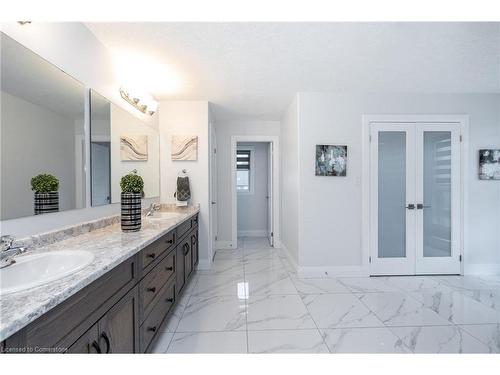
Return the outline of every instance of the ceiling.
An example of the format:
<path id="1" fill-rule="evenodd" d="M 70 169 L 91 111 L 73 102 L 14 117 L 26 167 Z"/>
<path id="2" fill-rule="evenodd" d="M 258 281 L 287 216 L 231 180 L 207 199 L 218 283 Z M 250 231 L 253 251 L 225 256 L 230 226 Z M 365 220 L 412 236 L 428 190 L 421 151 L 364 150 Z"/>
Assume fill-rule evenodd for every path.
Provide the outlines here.
<path id="1" fill-rule="evenodd" d="M 213 103 L 217 120 L 278 120 L 295 93 L 301 91 L 369 92 L 492 93 L 500 93 L 500 23 L 86 23 L 88 27 L 111 52 L 126 49 L 136 54 L 142 54 L 166 66 L 178 76 L 181 85 L 173 92 L 152 85 L 151 93 L 158 99 L 204 99 Z"/>
<path id="2" fill-rule="evenodd" d="M 84 120 L 85 88 L 81 83 L 44 59 L 5 34 L 0 32 L 1 54 L 0 62 L 1 90 L 24 100 L 75 120 Z"/>

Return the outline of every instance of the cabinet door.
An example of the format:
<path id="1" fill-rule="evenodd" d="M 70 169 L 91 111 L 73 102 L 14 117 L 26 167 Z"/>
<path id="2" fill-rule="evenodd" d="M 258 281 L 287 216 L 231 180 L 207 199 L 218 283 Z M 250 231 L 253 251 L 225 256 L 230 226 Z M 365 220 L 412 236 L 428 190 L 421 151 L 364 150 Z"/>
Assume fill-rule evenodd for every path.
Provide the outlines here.
<path id="1" fill-rule="evenodd" d="M 97 354 L 102 352 L 98 342 L 99 333 L 98 328 L 98 324 L 95 324 L 82 336 L 74 343 L 70 346 L 66 352 L 67 353 L 78 354 L 76 353 L 87 354 Z"/>
<path id="2" fill-rule="evenodd" d="M 183 245 L 184 264 L 185 280 L 187 280 L 190 275 L 192 271 L 193 266 L 192 259 L 192 250 L 191 239 L 189 236 L 185 241 Z"/>
<path id="3" fill-rule="evenodd" d="M 185 268 L 183 251 L 184 247 L 183 246 L 184 243 L 182 241 L 178 247 L 177 246 L 176 253 L 176 296 L 179 295 L 179 294 L 183 287 L 185 282 Z"/>
<path id="4" fill-rule="evenodd" d="M 139 335 L 138 324 L 139 320 L 138 313 L 138 301 L 139 303 L 138 287 L 136 286 L 103 316 L 99 322 L 99 345 L 103 353 L 134 353 L 138 352 Z"/>
<path id="5" fill-rule="evenodd" d="M 198 263 L 199 255 L 197 231 L 194 231 L 191 236 L 192 257 L 193 270 Z"/>

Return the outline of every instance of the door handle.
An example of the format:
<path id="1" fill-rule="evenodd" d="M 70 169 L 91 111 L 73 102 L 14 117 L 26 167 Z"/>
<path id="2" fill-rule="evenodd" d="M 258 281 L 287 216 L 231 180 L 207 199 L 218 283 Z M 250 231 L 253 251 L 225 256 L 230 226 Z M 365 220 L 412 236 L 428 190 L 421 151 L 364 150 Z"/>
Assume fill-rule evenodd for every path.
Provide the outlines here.
<path id="1" fill-rule="evenodd" d="M 417 209 L 431 208 L 431 206 L 422 204 L 423 203 L 418 203 L 417 205 Z"/>
<path id="2" fill-rule="evenodd" d="M 409 205 L 405 207 L 410 210 L 411 210 L 415 209 L 415 205 L 413 204 L 407 204 Z"/>
<path id="3" fill-rule="evenodd" d="M 214 205 L 217 203 L 214 201 L 212 201 L 211 204 Z"/>

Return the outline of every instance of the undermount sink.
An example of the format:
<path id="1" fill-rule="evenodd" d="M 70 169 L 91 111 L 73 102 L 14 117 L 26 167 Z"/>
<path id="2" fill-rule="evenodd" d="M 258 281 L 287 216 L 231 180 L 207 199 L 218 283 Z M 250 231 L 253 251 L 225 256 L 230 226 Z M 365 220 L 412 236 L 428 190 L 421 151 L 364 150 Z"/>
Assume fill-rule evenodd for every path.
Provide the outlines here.
<path id="1" fill-rule="evenodd" d="M 181 215 L 180 213 L 172 212 L 155 212 L 150 216 L 146 217 L 146 219 L 154 221 L 157 220 L 162 220 L 175 218 L 180 216 Z"/>
<path id="2" fill-rule="evenodd" d="M 89 265 L 93 261 L 94 257 L 92 253 L 85 251 L 69 251 L 57 251 L 18 257 L 14 258 L 16 262 L 13 264 L 0 270 L 0 295 L 8 294 L 21 291 L 40 286 L 65 277 L 74 273 Z"/>

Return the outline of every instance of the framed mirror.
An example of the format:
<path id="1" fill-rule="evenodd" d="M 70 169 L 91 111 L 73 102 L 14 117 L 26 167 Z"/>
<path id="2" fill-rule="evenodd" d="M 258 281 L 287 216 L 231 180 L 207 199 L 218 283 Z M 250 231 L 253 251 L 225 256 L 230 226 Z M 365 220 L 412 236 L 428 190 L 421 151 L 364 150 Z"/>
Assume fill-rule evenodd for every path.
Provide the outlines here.
<path id="1" fill-rule="evenodd" d="M 160 192 L 159 139 L 158 129 L 143 122 L 126 110 L 105 98 L 94 90 L 90 90 L 90 129 L 91 149 L 90 153 L 91 165 L 91 206 L 97 206 L 120 202 L 120 178 L 134 170 L 144 179 L 144 198 L 159 197 Z"/>
<path id="2" fill-rule="evenodd" d="M 84 167 L 85 157 L 85 146 L 84 127 L 85 87 L 78 81 L 5 34 L 0 32 L 1 54 L 1 93 L 0 144 L 1 202 L 0 219 L 5 220 L 45 213 L 62 211 L 86 207 L 85 189 L 86 183 Z"/>

